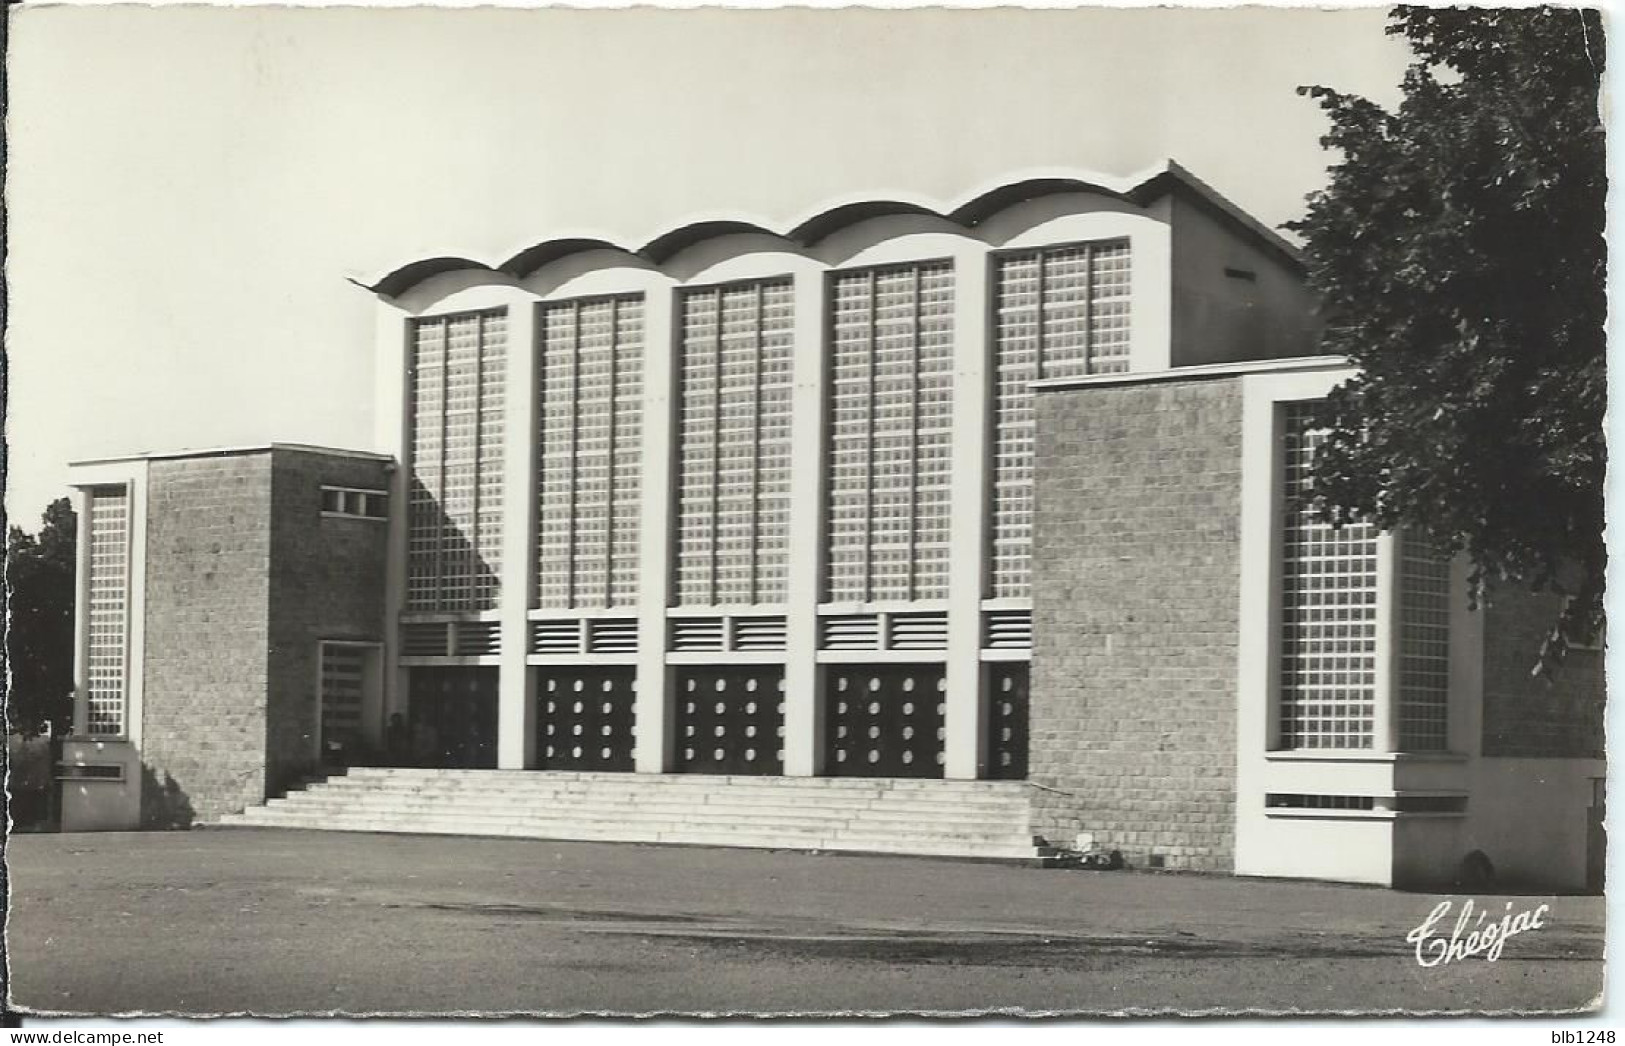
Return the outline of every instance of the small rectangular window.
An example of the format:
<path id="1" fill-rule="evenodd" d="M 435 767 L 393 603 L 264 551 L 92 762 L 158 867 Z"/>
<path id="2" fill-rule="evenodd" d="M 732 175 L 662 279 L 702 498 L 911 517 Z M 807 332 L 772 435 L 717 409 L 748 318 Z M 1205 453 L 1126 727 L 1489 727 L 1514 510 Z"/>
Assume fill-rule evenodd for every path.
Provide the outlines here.
<path id="1" fill-rule="evenodd" d="M 321 490 L 321 510 L 323 515 L 383 520 L 387 518 L 388 495 L 386 491 L 323 486 Z"/>

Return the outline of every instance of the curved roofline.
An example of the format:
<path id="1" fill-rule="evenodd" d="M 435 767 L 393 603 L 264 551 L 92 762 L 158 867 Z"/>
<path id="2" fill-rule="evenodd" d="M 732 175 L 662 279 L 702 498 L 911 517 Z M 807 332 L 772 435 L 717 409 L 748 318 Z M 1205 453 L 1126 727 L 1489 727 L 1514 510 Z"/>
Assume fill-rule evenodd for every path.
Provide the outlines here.
<path id="1" fill-rule="evenodd" d="M 786 234 L 788 238 L 805 247 L 812 247 L 845 228 L 875 218 L 899 215 L 915 215 L 946 219 L 946 215 L 939 210 L 925 204 L 893 198 L 883 199 L 865 198 L 828 207 L 799 222 Z"/>
<path id="2" fill-rule="evenodd" d="M 682 251 L 704 241 L 730 235 L 764 235 L 780 239 L 784 238 L 758 222 L 736 218 L 714 218 L 691 221 L 652 238 L 634 253 L 658 265 L 663 264 Z"/>
<path id="3" fill-rule="evenodd" d="M 1071 177 L 1034 177 L 1004 184 L 988 190 L 962 204 L 951 213 L 950 219 L 968 228 L 974 228 L 1012 206 L 1045 196 L 1062 193 L 1089 192 L 1121 200 L 1130 200 L 1128 195 L 1099 183 Z"/>
<path id="4" fill-rule="evenodd" d="M 518 252 L 498 266 L 498 270 L 519 279 L 524 279 L 549 264 L 574 254 L 598 250 L 624 251 L 621 247 L 604 239 L 589 237 L 560 237 L 539 242 Z"/>
<path id="5" fill-rule="evenodd" d="M 478 261 L 455 256 L 437 256 L 410 262 L 387 273 L 370 284 L 352 280 L 359 285 L 380 295 L 393 298 L 429 279 L 447 272 L 470 270 L 496 274 L 500 271 Z"/>
<path id="6" fill-rule="evenodd" d="M 1292 244 L 1171 159 L 1130 176 L 1112 176 L 1084 170 L 1035 168 L 993 181 L 946 203 L 904 193 L 853 194 L 824 203 L 779 232 L 758 220 L 743 216 L 715 216 L 691 220 L 646 239 L 642 247 L 632 248 L 598 236 L 567 236 L 541 241 L 516 253 L 498 266 L 451 255 L 425 258 L 397 267 L 369 284 L 352 281 L 382 296 L 394 298 L 430 277 L 459 268 L 523 278 L 549 263 L 575 253 L 598 249 L 621 251 L 661 266 L 684 250 L 706 240 L 734 234 L 764 234 L 805 250 L 844 228 L 872 218 L 908 214 L 940 218 L 970 230 L 1012 206 L 1044 196 L 1068 192 L 1091 192 L 1145 207 L 1166 196 L 1177 195 L 1215 216 L 1231 229 L 1300 274 L 1304 268 L 1300 253 Z"/>

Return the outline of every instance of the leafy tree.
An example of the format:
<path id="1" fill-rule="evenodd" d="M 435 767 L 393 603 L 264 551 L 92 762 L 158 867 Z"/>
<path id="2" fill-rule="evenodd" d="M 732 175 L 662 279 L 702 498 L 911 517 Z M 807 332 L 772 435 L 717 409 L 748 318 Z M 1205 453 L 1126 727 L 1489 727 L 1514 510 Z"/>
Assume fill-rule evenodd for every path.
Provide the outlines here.
<path id="1" fill-rule="evenodd" d="M 1331 431 L 1316 464 L 1315 488 L 1329 517 L 1341 521 L 1357 517 L 1422 532 L 1449 552 L 1465 550 L 1475 565 L 1474 588 L 1495 577 L 1567 597 L 1541 654 L 1541 667 L 1551 668 L 1573 643 L 1594 640 L 1602 624 L 1604 576 L 1605 241 L 1606 168 L 1599 95 L 1605 57 L 1601 16 L 1593 9 L 1398 8 L 1391 12 L 1387 32 L 1404 36 L 1418 57 L 1406 73 L 1398 111 L 1322 86 L 1299 89 L 1319 101 L 1333 124 L 1322 145 L 1340 152 L 1327 188 L 1310 196 L 1306 217 L 1288 226 L 1302 235 L 1311 284 L 1322 297 L 1328 321 L 1323 348 L 1349 357 L 1360 373 L 1331 394 L 1323 416 Z"/>
<path id="2" fill-rule="evenodd" d="M 49 722 L 54 732 L 66 732 L 73 724 L 73 644 L 77 518 L 67 497 L 52 502 L 41 517 L 43 525 L 36 538 L 13 525 L 8 530 L 6 576 L 10 591 L 10 617 L 6 635 L 6 651 L 10 674 L 7 708 L 11 728 L 29 735 L 41 733 Z"/>

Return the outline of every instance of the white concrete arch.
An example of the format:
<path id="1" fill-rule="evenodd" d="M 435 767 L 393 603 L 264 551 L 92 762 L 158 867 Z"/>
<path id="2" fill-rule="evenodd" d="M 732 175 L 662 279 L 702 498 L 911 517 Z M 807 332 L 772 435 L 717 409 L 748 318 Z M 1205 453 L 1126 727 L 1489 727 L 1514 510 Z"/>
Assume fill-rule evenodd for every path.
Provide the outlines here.
<path id="1" fill-rule="evenodd" d="M 954 258 L 985 253 L 989 244 L 974 232 L 941 217 L 916 215 L 891 215 L 863 220 L 830 236 L 815 248 L 815 255 L 834 269 L 854 268 Z"/>
<path id="2" fill-rule="evenodd" d="M 529 274 L 519 283 L 540 300 L 558 300 L 603 295 L 661 291 L 674 281 L 662 269 L 645 259 L 623 250 L 597 249 L 566 255 Z"/>
<path id="3" fill-rule="evenodd" d="M 1166 236 L 1170 218 L 1167 209 L 1158 203 L 1145 207 L 1122 198 L 1086 191 L 1069 190 L 1050 193 L 1011 203 L 986 217 L 977 227 L 982 236 L 995 247 L 1020 247 L 1056 244 L 1073 240 L 1106 238 L 1159 230 Z"/>
<path id="4" fill-rule="evenodd" d="M 662 267 L 679 283 L 685 285 L 703 285 L 787 275 L 822 268 L 822 264 L 809 252 L 789 239 L 771 234 L 733 234 L 699 242 L 671 257 Z"/>
<path id="5" fill-rule="evenodd" d="M 394 299 L 397 308 L 408 315 L 416 316 L 501 307 L 524 300 L 526 296 L 513 277 L 484 267 L 459 269 L 436 274 L 414 285 Z"/>

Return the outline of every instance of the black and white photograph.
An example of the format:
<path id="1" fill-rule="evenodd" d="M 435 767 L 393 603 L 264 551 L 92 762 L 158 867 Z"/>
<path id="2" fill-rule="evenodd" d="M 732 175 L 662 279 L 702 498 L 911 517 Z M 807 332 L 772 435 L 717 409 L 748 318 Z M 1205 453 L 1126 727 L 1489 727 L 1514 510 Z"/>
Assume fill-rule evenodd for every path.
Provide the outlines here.
<path id="1" fill-rule="evenodd" d="M 955 1018 L 990 1033 L 1203 1035 L 1223 1016 L 1298 1036 L 1344 1030 L 1420 1039 L 1489 1016 L 1509 1042 L 1613 1044 L 1605 993 L 1608 12 L 1596 7 L 669 7 L 23 4 L 5 10 L 5 1034 L 87 1028 L 173 1036 L 334 1029 L 372 1040 L 647 1018 L 756 1025 Z"/>

